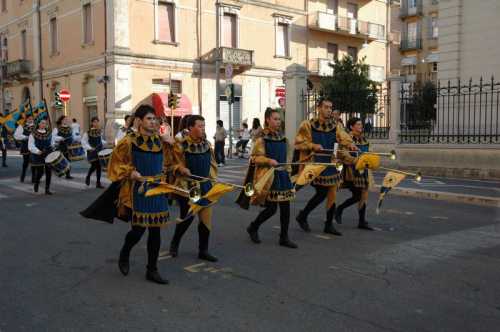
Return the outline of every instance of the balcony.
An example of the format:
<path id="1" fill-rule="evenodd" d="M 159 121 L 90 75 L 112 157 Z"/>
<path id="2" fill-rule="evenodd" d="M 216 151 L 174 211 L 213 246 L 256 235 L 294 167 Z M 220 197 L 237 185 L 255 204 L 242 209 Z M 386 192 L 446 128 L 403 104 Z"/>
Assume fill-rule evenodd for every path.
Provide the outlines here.
<path id="1" fill-rule="evenodd" d="M 362 39 L 374 40 L 379 39 L 385 39 L 385 26 L 379 24 L 373 23 L 351 18 L 336 15 L 319 11 L 310 15 L 309 21 L 309 25 L 311 29 L 320 31 L 329 32 L 346 36 L 350 36 Z"/>
<path id="2" fill-rule="evenodd" d="M 432 49 L 438 48 L 438 38 L 435 38 L 431 37 L 426 40 L 427 44 L 428 49 L 429 48 L 434 48 Z"/>
<path id="3" fill-rule="evenodd" d="M 254 51 L 250 50 L 246 50 L 234 48 L 225 47 L 221 47 L 212 49 L 209 53 L 202 57 L 205 62 L 211 63 L 215 63 L 218 59 L 221 63 L 221 71 L 226 65 L 231 64 L 233 67 L 233 74 L 235 75 L 240 74 L 254 66 Z"/>
<path id="4" fill-rule="evenodd" d="M 422 39 L 420 38 L 416 39 L 411 39 L 413 40 L 406 39 L 402 39 L 400 45 L 400 50 L 403 51 L 413 50 L 422 49 Z"/>
<path id="5" fill-rule="evenodd" d="M 402 3 L 400 11 L 400 15 L 399 15 L 402 19 L 415 16 L 419 16 L 423 15 L 423 11 L 422 0 L 417 0 L 416 2 L 416 6 L 412 7 L 408 7 L 408 0 L 403 0 Z"/>
<path id="6" fill-rule="evenodd" d="M 314 75 L 322 77 L 329 76 L 333 76 L 334 71 L 332 66 L 330 66 L 334 64 L 334 61 L 328 59 L 318 58 L 319 59 L 315 59 L 311 60 L 309 68 L 311 75 Z"/>
<path id="7" fill-rule="evenodd" d="M 385 70 L 383 66 L 378 66 L 370 65 L 369 68 L 369 79 L 376 82 L 384 82 L 385 80 Z"/>
<path id="8" fill-rule="evenodd" d="M 31 77 L 31 61 L 27 60 L 18 60 L 10 62 L 9 62 L 4 65 L 5 67 L 4 73 L 6 79 L 26 79 Z"/>

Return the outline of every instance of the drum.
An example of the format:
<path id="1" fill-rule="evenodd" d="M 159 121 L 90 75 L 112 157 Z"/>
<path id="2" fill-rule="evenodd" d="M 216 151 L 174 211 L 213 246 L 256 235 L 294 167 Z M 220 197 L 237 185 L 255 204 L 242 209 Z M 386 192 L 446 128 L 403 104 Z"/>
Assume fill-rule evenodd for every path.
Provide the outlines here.
<path id="1" fill-rule="evenodd" d="M 60 151 L 57 151 L 49 153 L 45 159 L 45 163 L 49 165 L 55 172 L 60 177 L 64 175 L 69 171 L 70 171 L 70 164 L 69 162 Z"/>
<path id="2" fill-rule="evenodd" d="M 70 161 L 79 161 L 84 159 L 85 157 L 85 152 L 81 144 L 82 143 L 74 143 L 70 145 L 69 145 L 67 149 L 68 153 L 68 157 Z"/>
<path id="3" fill-rule="evenodd" d="M 105 170 L 106 172 L 108 164 L 113 150 L 111 149 L 104 149 L 98 152 L 98 158 L 101 165 L 104 171 Z"/>

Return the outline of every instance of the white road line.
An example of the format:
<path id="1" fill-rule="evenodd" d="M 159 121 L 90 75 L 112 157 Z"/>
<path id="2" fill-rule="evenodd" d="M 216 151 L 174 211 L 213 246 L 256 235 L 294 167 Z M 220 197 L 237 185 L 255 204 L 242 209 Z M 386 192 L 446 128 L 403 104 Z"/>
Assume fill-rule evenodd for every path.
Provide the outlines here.
<path id="1" fill-rule="evenodd" d="M 60 178 L 56 177 L 55 179 L 54 177 L 52 183 L 56 186 L 60 186 L 68 188 L 83 190 L 87 190 L 87 189 L 91 188 L 84 183 L 77 182 L 63 178 Z"/>
<path id="2" fill-rule="evenodd" d="M 244 174 L 246 173 L 246 169 L 241 169 L 243 170 L 220 170 L 219 173 L 222 174 L 228 173 L 231 174 Z"/>
<path id="3" fill-rule="evenodd" d="M 25 184 L 18 182 L 17 177 L 16 180 L 5 180 L 5 179 L 0 181 L 0 185 L 3 185 L 11 189 L 31 194 L 35 194 L 33 190 L 33 186 L 30 184 Z"/>
<path id="4" fill-rule="evenodd" d="M 8 195 L 7 195 L 0 193 L 0 199 L 3 199 L 8 198 Z"/>
<path id="5" fill-rule="evenodd" d="M 237 180 L 241 180 L 241 182 L 244 178 L 244 175 L 239 176 L 235 175 L 220 175 L 219 174 L 218 179 L 223 180 L 221 179 Z"/>

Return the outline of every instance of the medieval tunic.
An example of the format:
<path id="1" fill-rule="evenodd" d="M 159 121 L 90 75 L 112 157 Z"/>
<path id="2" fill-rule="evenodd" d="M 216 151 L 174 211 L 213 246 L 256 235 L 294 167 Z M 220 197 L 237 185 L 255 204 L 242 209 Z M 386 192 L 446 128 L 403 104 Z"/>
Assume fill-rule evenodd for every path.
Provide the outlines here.
<path id="1" fill-rule="evenodd" d="M 45 159 L 49 153 L 53 152 L 54 141 L 52 136 L 51 131 L 47 130 L 42 131 L 38 130 L 34 130 L 29 137 L 28 142 L 28 147 L 31 154 L 31 163 L 33 167 L 40 167 L 45 165 Z"/>
<path id="2" fill-rule="evenodd" d="M 167 150 L 158 135 L 146 136 L 136 133 L 125 136 L 113 150 L 108 167 L 108 176 L 111 181 L 120 181 L 121 185 L 118 202 L 118 213 L 127 208 L 131 210 L 131 222 L 133 226 L 152 227 L 160 227 L 167 224 L 169 216 L 169 209 L 167 199 L 165 195 L 146 197 L 141 189 L 142 183 L 130 179 L 131 172 L 135 170 L 140 173 L 143 177 L 160 177 L 168 166 L 168 161 Z"/>
<path id="3" fill-rule="evenodd" d="M 287 140 L 280 132 L 272 132 L 268 128 L 264 129 L 261 137 L 257 138 L 252 153 L 251 160 L 255 167 L 254 173 L 252 178 L 254 185 L 269 169 L 269 160 L 273 159 L 280 163 L 287 163 Z M 274 178 L 271 184 L 262 193 L 255 195 L 250 199 L 250 203 L 255 204 L 263 204 L 267 201 L 276 202 L 290 201 L 294 199 L 295 195 L 295 190 L 290 178 L 288 167 L 277 167 L 274 172 Z"/>
<path id="4" fill-rule="evenodd" d="M 356 170 L 355 165 L 356 160 L 357 162 L 356 154 L 352 152 L 351 153 L 345 152 L 343 154 L 350 154 L 350 157 L 345 158 L 349 160 L 348 164 L 343 170 L 344 187 L 353 187 L 362 189 L 367 190 L 372 182 L 373 181 L 371 171 L 367 169 L 360 171 Z M 352 139 L 354 144 L 358 147 L 359 151 L 358 157 L 362 153 L 369 152 L 369 143 L 364 136 L 357 137 L 351 134 Z M 343 150 L 345 147 L 342 147 Z"/>
<path id="5" fill-rule="evenodd" d="M 106 143 L 102 137 L 102 129 L 91 128 L 82 138 L 82 145 L 87 152 L 87 160 L 91 163 L 98 160 L 98 152 L 101 151 Z"/>
<path id="6" fill-rule="evenodd" d="M 78 140 L 76 134 L 75 134 L 70 126 L 65 126 L 61 125 L 54 129 L 53 134 L 53 136 L 58 136 L 62 138 L 59 142 L 58 149 L 62 153 L 67 157 L 68 155 L 68 146 L 72 144 Z"/>

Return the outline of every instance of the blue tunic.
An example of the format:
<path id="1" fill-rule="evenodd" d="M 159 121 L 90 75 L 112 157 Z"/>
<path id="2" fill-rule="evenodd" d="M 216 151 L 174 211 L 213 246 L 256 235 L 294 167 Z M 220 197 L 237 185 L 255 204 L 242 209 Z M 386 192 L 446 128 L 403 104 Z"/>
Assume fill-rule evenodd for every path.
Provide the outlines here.
<path id="1" fill-rule="evenodd" d="M 165 195 L 146 197 L 143 192 L 139 192 L 139 188 L 141 187 L 141 183 L 135 182 L 133 188 L 133 200 L 132 225 L 147 227 L 157 227 L 165 225 L 168 220 L 169 214 L 169 210 L 168 201 Z M 132 139 L 132 162 L 137 171 L 143 176 L 157 176 L 162 174 L 164 161 L 163 156 L 162 144 L 158 136 L 147 137 L 138 135 Z"/>
<path id="2" fill-rule="evenodd" d="M 67 151 L 68 145 L 72 144 L 73 140 L 72 131 L 71 127 L 67 126 L 59 126 L 57 135 L 64 138 L 65 139 L 59 142 L 58 150 L 65 154 L 67 153 Z"/>
<path id="3" fill-rule="evenodd" d="M 90 151 L 87 151 L 87 159 L 90 163 L 91 162 L 98 160 L 98 152 L 102 150 L 103 149 L 102 138 L 102 131 L 99 129 L 90 129 L 88 133 L 88 141 L 89 145 L 94 149 Z"/>
<path id="4" fill-rule="evenodd" d="M 184 141 L 183 144 L 184 155 L 187 167 L 193 175 L 204 177 L 209 177 L 210 175 L 211 161 L 212 155 L 210 146 L 207 141 L 203 141 L 199 143 L 191 143 L 187 141 Z M 195 178 L 200 186 L 201 196 L 205 195 L 212 187 L 212 182 L 208 180 L 203 180 L 199 181 Z M 203 198 L 196 203 L 197 205 L 206 206 L 210 204 L 211 202 Z"/>
<path id="5" fill-rule="evenodd" d="M 336 137 L 336 123 L 331 121 L 329 122 L 321 123 L 316 119 L 311 121 L 311 133 L 313 144 L 320 144 L 324 149 L 333 150 L 337 142 Z M 341 174 L 337 170 L 335 166 L 329 166 L 313 181 L 313 185 L 328 186 L 337 185 L 341 179 Z M 314 156 L 314 161 L 324 163 L 332 163 L 332 156 L 326 155 L 321 155 L 319 156 Z"/>
<path id="6" fill-rule="evenodd" d="M 294 188 L 287 170 L 281 169 L 277 169 L 274 173 L 274 179 L 268 195 L 267 200 L 272 201 L 289 201 L 293 199 L 295 195 Z M 279 163 L 287 163 L 287 143 L 286 138 L 278 134 L 272 135 L 266 133 L 263 137 L 266 157 L 276 160 Z"/>
<path id="7" fill-rule="evenodd" d="M 46 130 L 46 133 L 41 133 L 37 130 L 33 131 L 34 143 L 36 148 L 43 152 L 39 155 L 31 153 L 31 162 L 32 166 L 45 166 L 45 158 L 48 154 L 52 152 L 52 144 L 51 146 L 52 141 L 51 132 Z"/>

